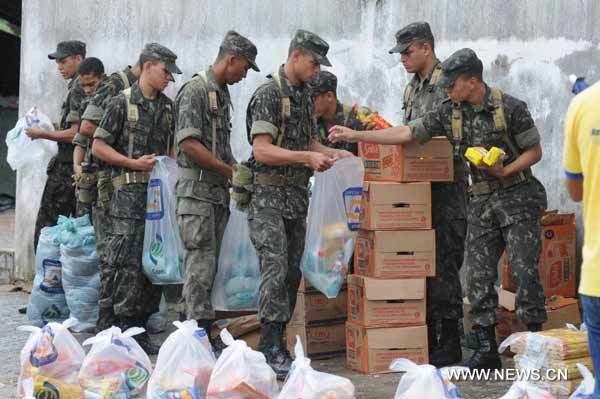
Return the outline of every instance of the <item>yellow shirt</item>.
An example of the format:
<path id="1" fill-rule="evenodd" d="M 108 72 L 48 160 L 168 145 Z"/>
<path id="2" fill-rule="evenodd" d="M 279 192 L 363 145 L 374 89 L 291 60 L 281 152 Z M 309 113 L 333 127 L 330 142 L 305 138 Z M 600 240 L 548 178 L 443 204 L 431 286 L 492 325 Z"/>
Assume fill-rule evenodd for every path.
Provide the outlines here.
<path id="1" fill-rule="evenodd" d="M 563 159 L 563 164 L 567 178 L 574 179 L 583 179 L 583 218 L 585 230 L 583 252 L 583 260 L 579 292 L 584 295 L 600 297 L 600 136 L 600 81 L 577 95 L 571 102 L 565 118 L 565 137 Z"/>

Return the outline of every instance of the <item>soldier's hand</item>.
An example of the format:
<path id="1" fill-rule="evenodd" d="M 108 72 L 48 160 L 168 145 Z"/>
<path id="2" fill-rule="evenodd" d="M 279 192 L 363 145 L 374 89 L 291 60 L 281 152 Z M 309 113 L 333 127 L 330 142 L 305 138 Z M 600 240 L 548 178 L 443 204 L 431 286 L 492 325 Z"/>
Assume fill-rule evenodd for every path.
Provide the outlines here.
<path id="1" fill-rule="evenodd" d="M 502 160 L 497 161 L 493 166 L 489 166 L 485 164 L 480 165 L 478 168 L 498 178 L 502 178 L 506 177 L 505 169 Z"/>
<path id="2" fill-rule="evenodd" d="M 340 125 L 335 125 L 329 129 L 329 133 L 328 140 L 333 143 L 342 141 L 351 142 L 357 142 L 356 131 Z"/>
<path id="3" fill-rule="evenodd" d="M 26 135 L 32 139 L 45 138 L 46 131 L 43 130 L 36 126 L 31 126 L 33 127 L 26 128 L 25 131 Z"/>
<path id="4" fill-rule="evenodd" d="M 307 166 L 313 170 L 317 171 L 322 172 L 328 169 L 332 166 L 335 161 L 334 159 L 327 156 L 323 154 L 316 152 L 310 152 L 308 161 Z"/>
<path id="5" fill-rule="evenodd" d="M 342 149 L 336 151 L 333 158 L 335 162 L 336 161 L 340 159 L 352 157 L 355 155 L 346 150 L 340 150 Z"/>
<path id="6" fill-rule="evenodd" d="M 135 160 L 135 169 L 141 171 L 150 172 L 153 168 L 156 162 L 157 162 L 155 154 L 151 154 L 149 155 L 144 155 L 139 158 Z"/>

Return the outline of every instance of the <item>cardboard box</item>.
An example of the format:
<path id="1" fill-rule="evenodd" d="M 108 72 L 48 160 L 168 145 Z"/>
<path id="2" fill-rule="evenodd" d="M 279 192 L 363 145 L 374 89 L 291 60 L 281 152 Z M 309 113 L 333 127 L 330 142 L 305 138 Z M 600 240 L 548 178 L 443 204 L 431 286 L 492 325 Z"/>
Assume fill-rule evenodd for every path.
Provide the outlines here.
<path id="1" fill-rule="evenodd" d="M 294 349 L 296 342 L 296 336 L 300 336 L 306 356 L 313 358 L 325 357 L 337 354 L 344 353 L 346 345 L 344 320 L 339 322 L 314 325 L 310 326 L 306 325 L 288 325 L 286 329 L 286 337 L 287 347 L 290 353 L 294 353 Z"/>
<path id="2" fill-rule="evenodd" d="M 425 144 L 413 143 L 402 145 L 386 145 L 363 143 L 358 143 L 358 154 L 363 160 L 365 171 L 365 179 L 370 180 L 406 182 L 425 181 L 453 181 L 454 177 L 453 148 L 446 137 L 437 137 Z"/>
<path id="3" fill-rule="evenodd" d="M 347 342 L 346 357 L 346 367 L 366 374 L 379 373 L 390 373 L 389 366 L 394 359 L 401 358 L 407 358 L 418 364 L 428 364 L 427 326 L 393 328 L 366 328 L 350 322 L 346 322 L 346 338 Z"/>
<path id="4" fill-rule="evenodd" d="M 436 258 L 435 245 L 435 230 L 389 231 L 376 231 L 360 230 L 357 237 L 354 258 L 354 269 L 356 274 L 368 277 L 391 279 L 396 278 L 424 277 L 435 276 L 435 262 Z"/>
<path id="5" fill-rule="evenodd" d="M 559 295 L 565 297 L 576 297 L 577 292 L 576 271 L 576 227 L 574 214 L 563 214 L 549 213 L 542 220 L 545 225 L 542 226 L 542 251 L 539 262 L 538 267 L 545 296 Z M 516 285 L 511 276 L 507 254 L 505 253 L 503 258 L 502 279 L 502 285 L 506 290 L 516 292 Z"/>
<path id="6" fill-rule="evenodd" d="M 348 320 L 360 325 L 370 327 L 393 327 L 426 324 L 426 307 L 425 278 L 387 280 L 383 279 L 375 279 L 351 274 L 348 278 Z"/>
<path id="7" fill-rule="evenodd" d="M 368 230 L 396 230 L 432 229 L 431 210 L 431 183 L 407 183 L 365 182 L 363 186 L 363 194 L 360 218 L 360 228 Z"/>
<path id="8" fill-rule="evenodd" d="M 346 289 L 342 289 L 339 293 L 337 297 L 332 299 L 328 298 L 320 292 L 299 292 L 297 295 L 297 300 L 295 309 L 289 324 L 293 325 L 297 325 L 321 323 L 325 321 L 338 320 L 345 320 L 347 317 L 347 310 L 348 294 Z"/>

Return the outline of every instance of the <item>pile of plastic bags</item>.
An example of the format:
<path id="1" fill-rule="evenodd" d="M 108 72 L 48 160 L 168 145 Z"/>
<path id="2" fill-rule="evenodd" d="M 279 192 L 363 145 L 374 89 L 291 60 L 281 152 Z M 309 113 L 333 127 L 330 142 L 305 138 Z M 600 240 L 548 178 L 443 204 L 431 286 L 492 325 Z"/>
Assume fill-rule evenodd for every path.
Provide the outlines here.
<path id="1" fill-rule="evenodd" d="M 246 214 L 238 210 L 233 200 L 230 205 L 231 213 L 224 234 L 219 256 L 217 273 L 215 277 L 211 297 L 212 306 L 215 310 L 224 311 L 249 311 L 256 310 L 258 305 L 258 292 L 260 280 L 260 268 L 258 256 L 250 239 L 248 223 Z"/>
<path id="2" fill-rule="evenodd" d="M 354 157 L 340 159 L 328 171 L 315 173 L 315 179 L 309 206 L 305 248 L 301 262 L 301 267 L 304 278 L 313 286 L 330 298 L 335 298 L 345 280 L 348 269 L 348 264 L 354 249 L 357 208 L 351 204 L 356 204 L 354 198 L 361 198 L 364 169 L 361 159 Z"/>
<path id="3" fill-rule="evenodd" d="M 175 186 L 178 174 L 177 162 L 169 157 L 159 156 L 150 176 L 147 193 L 147 206 L 142 264 L 144 273 L 153 284 L 178 284 L 183 282 L 184 273 L 183 260 L 183 247 L 179 232 L 179 228 L 176 217 L 176 205 Z"/>

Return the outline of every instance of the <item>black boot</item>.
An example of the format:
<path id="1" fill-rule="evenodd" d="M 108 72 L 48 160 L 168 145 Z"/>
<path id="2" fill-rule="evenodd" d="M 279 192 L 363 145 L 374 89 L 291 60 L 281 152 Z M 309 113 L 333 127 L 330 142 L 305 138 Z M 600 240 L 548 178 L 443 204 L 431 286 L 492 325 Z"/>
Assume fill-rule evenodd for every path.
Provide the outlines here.
<path id="1" fill-rule="evenodd" d="M 118 325 L 118 320 L 114 313 L 112 306 L 108 307 L 99 307 L 99 315 L 98 320 L 96 324 L 95 332 L 96 334 L 115 325 Z"/>
<path id="2" fill-rule="evenodd" d="M 527 323 L 528 331 L 533 332 L 537 332 L 542 331 L 542 323 L 529 323 L 528 325 Z"/>
<path id="3" fill-rule="evenodd" d="M 477 337 L 479 343 L 479 347 L 471 357 L 470 359 L 463 363 L 463 366 L 473 369 L 501 369 L 502 367 L 501 360 L 498 353 L 495 332 L 495 325 L 485 327 L 479 326 L 474 326 L 474 331 Z"/>
<path id="4" fill-rule="evenodd" d="M 458 328 L 458 319 L 443 319 L 439 345 L 430 355 L 430 359 L 429 363 L 439 368 L 462 362 L 462 352 Z"/>
<path id="5" fill-rule="evenodd" d="M 438 325 L 439 321 L 437 320 L 429 320 L 427 325 L 428 339 L 428 348 L 429 354 L 433 353 L 438 347 L 439 344 L 438 339 Z"/>
<path id="6" fill-rule="evenodd" d="M 146 331 L 142 333 L 132 337 L 148 355 L 157 355 L 159 351 L 159 346 L 153 343 L 150 337 Z M 123 332 L 130 328 L 135 327 L 141 327 L 145 326 L 147 319 L 142 320 L 130 318 L 120 318 L 120 327 Z"/>
<path id="7" fill-rule="evenodd" d="M 265 355 L 267 363 L 274 371 L 279 379 L 284 380 L 290 369 L 292 361 L 290 354 L 287 350 L 283 342 L 283 335 L 285 327 L 285 324 L 280 322 L 267 322 L 261 324 L 261 335 L 258 347 L 259 351 Z"/>

